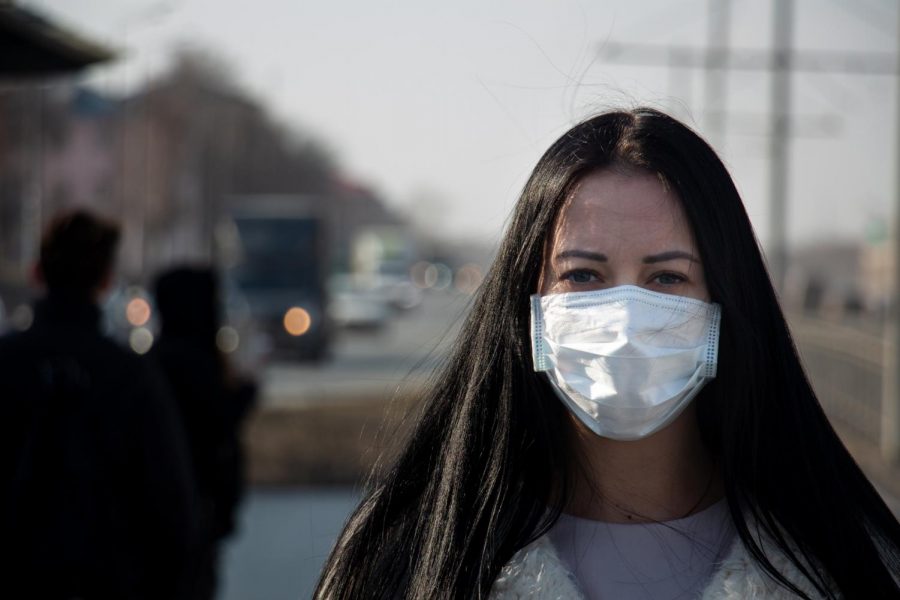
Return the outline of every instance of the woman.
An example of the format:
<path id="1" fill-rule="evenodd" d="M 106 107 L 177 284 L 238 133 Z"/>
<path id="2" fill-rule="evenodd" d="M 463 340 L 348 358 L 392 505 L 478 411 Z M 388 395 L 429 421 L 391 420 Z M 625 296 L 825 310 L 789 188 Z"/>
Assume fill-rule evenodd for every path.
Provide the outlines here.
<path id="1" fill-rule="evenodd" d="M 218 580 L 220 547 L 225 539 L 233 533 L 244 486 L 243 475 L 243 455 L 240 439 L 240 430 L 255 401 L 256 385 L 252 380 L 237 376 L 225 355 L 217 348 L 216 338 L 222 316 L 218 277 L 213 269 L 203 266 L 179 266 L 163 272 L 155 283 L 155 296 L 162 331 L 152 351 L 177 402 L 189 445 L 192 471 L 198 492 L 200 509 L 199 537 L 193 581 L 187 596 L 193 600 L 207 600 L 215 597 Z"/>
<path id="2" fill-rule="evenodd" d="M 738 193 L 716 153 L 689 128 L 658 111 L 639 109 L 600 115 L 567 131 L 541 158 L 524 189 L 504 240 L 448 362 L 422 404 L 423 414 L 403 453 L 376 480 L 343 532 L 321 577 L 318 598 L 573 598 L 632 593 L 603 586 L 623 564 L 593 562 L 601 582 L 582 576 L 573 553 L 603 556 L 606 535 L 593 535 L 585 550 L 564 533 L 578 527 L 668 528 L 685 534 L 684 519 L 700 518 L 698 537 L 680 536 L 707 549 L 684 581 L 676 580 L 658 596 L 684 585 L 685 597 L 900 597 L 900 527 L 831 429 L 803 372 Z M 644 598 L 657 593 L 642 574 L 626 584 L 646 585 Z M 595 327 L 605 338 L 569 339 Z M 629 323 L 639 323 L 644 338 L 629 340 Z M 643 347 L 643 368 L 627 363 Z M 714 532 L 716 512 L 725 519 Z"/>

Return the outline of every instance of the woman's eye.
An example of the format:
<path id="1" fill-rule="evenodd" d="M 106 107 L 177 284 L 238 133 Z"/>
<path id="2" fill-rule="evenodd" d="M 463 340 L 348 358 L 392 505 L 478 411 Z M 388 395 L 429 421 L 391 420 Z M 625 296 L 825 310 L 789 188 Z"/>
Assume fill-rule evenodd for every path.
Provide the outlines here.
<path id="1" fill-rule="evenodd" d="M 657 275 L 652 279 L 657 283 L 664 285 L 673 285 L 681 283 L 687 280 L 682 276 L 672 273 L 662 273 Z"/>
<path id="2" fill-rule="evenodd" d="M 563 275 L 562 279 L 571 283 L 582 284 L 590 283 L 599 280 L 598 276 L 593 271 L 580 270 L 568 271 Z"/>

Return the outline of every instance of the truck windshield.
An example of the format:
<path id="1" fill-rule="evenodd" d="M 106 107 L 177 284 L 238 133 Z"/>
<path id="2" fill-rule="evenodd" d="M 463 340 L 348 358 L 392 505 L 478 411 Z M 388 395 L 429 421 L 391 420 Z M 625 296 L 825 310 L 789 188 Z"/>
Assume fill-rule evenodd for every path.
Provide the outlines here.
<path id="1" fill-rule="evenodd" d="M 234 277 L 239 286 L 248 291 L 271 289 L 308 289 L 316 286 L 319 275 L 319 262 L 317 238 L 318 226 L 316 219 L 310 217 L 266 218 L 253 218 L 244 217 L 235 219 L 242 251 L 242 261 L 235 267 Z"/>

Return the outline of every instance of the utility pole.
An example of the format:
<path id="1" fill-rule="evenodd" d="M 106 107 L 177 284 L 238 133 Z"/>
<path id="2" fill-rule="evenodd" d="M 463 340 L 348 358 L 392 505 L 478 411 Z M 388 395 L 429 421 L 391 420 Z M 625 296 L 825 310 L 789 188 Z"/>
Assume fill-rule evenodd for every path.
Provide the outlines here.
<path id="1" fill-rule="evenodd" d="M 894 168 L 894 200 L 893 231 L 890 239 L 893 264 L 886 328 L 885 329 L 883 387 L 881 414 L 881 448 L 883 459 L 889 464 L 900 464 L 900 318 L 900 251 L 900 169 Z M 895 84 L 895 166 L 900 158 L 900 36 L 898 36 L 897 60 Z M 898 31 L 900 31 L 900 10 L 898 10 Z"/>
<path id="2" fill-rule="evenodd" d="M 704 86 L 704 120 L 706 124 L 707 136 L 714 146 L 721 149 L 726 142 L 726 125 L 728 58 L 731 0 L 709 0 L 707 46 Z"/>
<path id="3" fill-rule="evenodd" d="M 771 129 L 770 134 L 770 195 L 769 228 L 770 246 L 769 263 L 770 275 L 778 290 L 783 290 L 787 265 L 787 197 L 789 185 L 789 145 L 791 133 L 791 83 L 794 0 L 774 0 L 773 32 L 774 50 L 770 102 Z"/>

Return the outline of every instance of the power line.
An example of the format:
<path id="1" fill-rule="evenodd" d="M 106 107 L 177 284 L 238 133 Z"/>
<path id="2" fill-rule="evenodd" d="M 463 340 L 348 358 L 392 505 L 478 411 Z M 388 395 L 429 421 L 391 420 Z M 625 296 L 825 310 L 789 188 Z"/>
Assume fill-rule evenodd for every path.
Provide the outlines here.
<path id="1" fill-rule="evenodd" d="M 767 49 L 733 49 L 725 47 L 704 48 L 682 45 L 666 45 L 614 42 L 603 43 L 598 52 L 600 59 L 631 65 L 642 66 L 707 69 L 727 65 L 727 70 L 748 71 L 770 71 L 778 69 L 778 59 L 772 51 Z M 809 50 L 789 49 L 791 71 L 814 73 L 839 73 L 857 75 L 896 75 L 897 54 L 887 52 Z"/>

